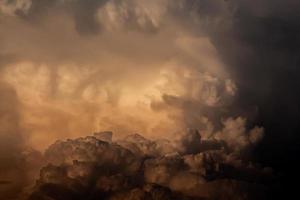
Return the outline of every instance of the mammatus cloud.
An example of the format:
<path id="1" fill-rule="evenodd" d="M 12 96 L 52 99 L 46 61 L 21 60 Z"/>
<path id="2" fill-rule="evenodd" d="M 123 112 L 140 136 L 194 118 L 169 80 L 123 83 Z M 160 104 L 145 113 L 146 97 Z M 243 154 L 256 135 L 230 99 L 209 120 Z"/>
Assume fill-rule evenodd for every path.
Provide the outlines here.
<path id="1" fill-rule="evenodd" d="M 198 15 L 198 10 L 185 1 L 172 2 L 168 1 L 136 1 L 132 0 L 122 1 L 43 1 L 4 1 L 1 5 L 1 55 L 11 55 L 15 59 L 3 66 L 1 79 L 11 85 L 15 90 L 21 103 L 19 111 L 21 116 L 21 126 L 29 144 L 39 149 L 43 149 L 57 138 L 65 138 L 77 136 L 97 130 L 113 130 L 117 136 L 125 135 L 134 132 L 140 132 L 152 138 L 169 137 L 178 130 L 189 128 L 197 128 L 210 134 L 220 127 L 222 117 L 226 118 L 233 104 L 234 97 L 237 93 L 237 86 L 220 59 L 217 51 L 202 27 L 212 16 L 202 20 Z M 221 4 L 214 3 L 208 7 L 228 15 L 222 1 Z M 189 11 L 192 13 L 181 19 L 176 17 Z"/>
<path id="2" fill-rule="evenodd" d="M 15 163 L 28 158 L 22 154 L 28 146 L 42 150 L 58 139 L 75 138 L 99 130 L 112 130 L 121 147 L 109 144 L 104 145 L 108 152 L 120 151 L 134 160 L 144 156 L 154 156 L 153 160 L 142 161 L 146 175 L 143 179 L 161 186 L 148 186 L 138 182 L 134 190 L 132 183 L 121 175 L 112 174 L 114 178 L 102 177 L 99 188 L 109 185 L 117 189 L 125 184 L 129 189 L 119 197 L 139 195 L 143 197 L 151 195 L 175 195 L 164 187 L 181 192 L 192 190 L 208 178 L 200 172 L 203 168 L 201 163 L 191 163 L 193 159 L 202 159 L 203 155 L 197 155 L 215 148 L 223 153 L 209 153 L 209 157 L 221 157 L 235 167 L 250 157 L 252 148 L 262 139 L 263 129 L 255 126 L 253 122 L 258 112 L 255 102 L 264 98 L 268 93 L 268 82 L 263 73 L 258 72 L 266 62 L 260 63 L 260 59 L 253 58 L 257 49 L 248 44 L 279 46 L 285 42 L 274 44 L 265 37 L 260 38 L 265 32 L 257 32 L 255 19 L 292 13 L 278 1 L 260 1 L 258 6 L 251 1 L 197 0 L 155 0 L 151 1 L 139 0 L 4 0 L 0 2 L 0 66 L 1 110 L 0 117 L 4 124 L 0 129 L 4 144 L 1 150 L 1 163 Z M 174 163 L 180 167 L 170 170 L 170 174 L 161 180 L 146 173 L 154 169 L 169 170 L 168 165 Z M 53 163 L 49 170 L 57 171 L 73 186 L 73 182 L 65 173 L 65 168 Z M 146 140 L 137 136 L 131 136 L 124 140 L 119 139 L 135 132 L 141 133 L 152 140 Z M 233 187 L 242 187 L 240 182 L 224 180 L 222 184 L 229 184 Z M 180 183 L 185 177 L 190 180 L 191 184 L 182 189 Z M 0 179 L 1 183 L 9 183 L 12 178 L 1 175 Z M 178 152 L 180 158 L 159 157 Z M 187 129 L 200 130 L 202 143 L 197 131 L 181 134 Z M 18 164 L 13 164 L 2 171 L 6 174 Z M 131 165 L 121 162 L 124 157 L 116 157 L 120 162 L 113 165 Z M 272 48 L 262 48 L 261 53 L 272 52 Z M 23 189 L 23 177 L 18 190 Z M 182 169 L 181 163 L 189 162 L 188 168 L 185 163 Z M 12 155 L 4 153 L 9 148 Z M 196 177 L 191 170 L 198 171 Z M 288 4 L 297 5 L 291 0 Z M 229 189 L 222 185 L 218 188 Z M 82 189 L 91 189 L 85 185 Z M 129 153 L 122 148 L 129 148 Z M 84 175 L 88 180 L 91 175 Z M 247 125 L 247 117 L 251 121 Z M 266 45 L 260 41 L 267 41 Z"/>

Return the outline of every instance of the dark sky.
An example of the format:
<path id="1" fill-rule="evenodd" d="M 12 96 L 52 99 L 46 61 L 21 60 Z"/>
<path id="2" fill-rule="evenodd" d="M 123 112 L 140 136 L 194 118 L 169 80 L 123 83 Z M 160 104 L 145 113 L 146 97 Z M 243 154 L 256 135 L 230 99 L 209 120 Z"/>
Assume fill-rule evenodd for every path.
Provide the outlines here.
<path id="1" fill-rule="evenodd" d="M 241 106 L 252 104 L 257 105 L 259 110 L 256 123 L 262 124 L 265 128 L 266 132 L 263 142 L 259 145 L 256 151 L 256 157 L 261 162 L 272 166 L 276 169 L 285 173 L 284 184 L 287 189 L 295 192 L 293 183 L 299 167 L 299 159 L 297 155 L 300 151 L 300 137 L 299 133 L 300 129 L 299 123 L 300 115 L 300 88 L 299 70 L 300 60 L 300 6 L 299 1 L 241 1 L 240 5 L 235 14 L 232 28 L 220 32 L 215 30 L 212 34 L 213 41 L 226 63 L 233 68 L 237 76 L 240 91 L 238 102 Z"/>
<path id="2" fill-rule="evenodd" d="M 298 77 L 299 71 L 299 49 L 300 43 L 299 39 L 300 25 L 299 3 L 296 1 L 264 1 L 256 2 L 244 1 L 237 10 L 235 14 L 233 24 L 231 28 L 220 32 L 216 31 L 212 33 L 213 41 L 226 63 L 233 68 L 237 76 L 240 92 L 238 102 L 241 106 L 250 104 L 258 106 L 259 112 L 257 122 L 262 124 L 266 129 L 266 136 L 260 147 L 258 155 L 261 159 L 266 159 L 275 165 L 284 166 L 286 162 L 295 163 L 297 158 L 295 155 L 299 146 L 299 100 L 300 96 L 299 92 L 300 80 Z"/>

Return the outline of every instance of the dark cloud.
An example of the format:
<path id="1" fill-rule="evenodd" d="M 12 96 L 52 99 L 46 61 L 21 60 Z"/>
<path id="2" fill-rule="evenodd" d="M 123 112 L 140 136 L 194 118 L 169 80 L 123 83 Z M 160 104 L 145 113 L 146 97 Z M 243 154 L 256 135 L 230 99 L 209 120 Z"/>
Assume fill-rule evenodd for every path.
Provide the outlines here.
<path id="1" fill-rule="evenodd" d="M 213 42 L 226 63 L 236 75 L 237 86 L 240 88 L 237 103 L 241 106 L 252 105 L 256 105 L 258 109 L 258 114 L 255 122 L 264 125 L 266 132 L 263 141 L 257 150 L 257 158 L 262 162 L 275 167 L 280 171 L 285 174 L 283 184 L 287 191 L 281 194 L 285 197 L 292 189 L 291 180 L 299 166 L 297 164 L 287 167 L 287 163 L 298 163 L 298 158 L 292 155 L 299 151 L 299 125 L 298 121 L 300 112 L 299 101 L 300 94 L 298 89 L 300 84 L 298 76 L 299 72 L 299 65 L 300 45 L 299 40 L 300 6 L 299 1 L 290 0 L 286 1 L 236 1 L 237 9 L 233 17 L 231 27 L 221 28 L 210 33 Z"/>
<path id="2" fill-rule="evenodd" d="M 97 33 L 101 29 L 101 25 L 100 24 L 97 20 L 97 15 L 96 17 L 97 11 L 98 9 L 108 1 L 106 0 L 89 0 L 85 1 L 81 0 L 83 1 L 75 1 L 73 5 L 74 9 L 74 17 L 76 25 L 77 26 L 75 26 L 78 32 L 84 34 L 93 34 Z"/>
<path id="3" fill-rule="evenodd" d="M 157 148 L 159 142 L 152 141 L 136 134 L 129 136 L 122 141 L 109 143 L 96 139 L 104 132 L 95 134 L 96 138 L 92 136 L 64 141 L 58 141 L 50 146 L 46 151 L 45 155 L 48 165 L 42 168 L 34 190 L 28 199 L 76 199 L 154 199 L 160 200 L 167 199 L 237 199 L 241 198 L 248 199 L 264 199 L 266 191 L 266 183 L 271 180 L 272 174 L 271 170 L 261 168 L 248 162 L 240 163 L 238 157 L 234 157 L 225 150 L 203 150 L 200 137 L 194 139 L 199 141 L 193 153 L 187 151 L 180 154 L 176 153 L 176 149 L 180 151 L 183 145 L 190 146 L 187 142 L 191 138 L 188 134 L 181 137 L 182 144 L 178 145 L 178 139 L 174 144 L 173 153 L 161 151 L 159 156 L 156 151 L 149 152 L 149 147 Z M 122 144 L 126 141 L 136 145 L 133 149 L 129 146 Z"/>

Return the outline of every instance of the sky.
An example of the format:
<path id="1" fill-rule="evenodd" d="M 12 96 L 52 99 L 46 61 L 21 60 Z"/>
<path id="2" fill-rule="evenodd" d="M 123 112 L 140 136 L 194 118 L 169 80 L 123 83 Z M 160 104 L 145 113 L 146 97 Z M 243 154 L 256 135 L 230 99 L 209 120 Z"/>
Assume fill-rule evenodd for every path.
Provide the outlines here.
<path id="1" fill-rule="evenodd" d="M 157 141 L 164 139 L 172 143 L 172 153 L 176 152 L 180 154 L 180 159 L 185 160 L 188 154 L 195 155 L 202 151 L 198 143 L 190 143 L 190 140 L 223 141 L 229 150 L 220 154 L 224 156 L 238 156 L 232 160 L 250 160 L 264 167 L 271 167 L 278 175 L 278 186 L 282 191 L 291 190 L 290 178 L 297 169 L 297 152 L 299 152 L 299 78 L 298 79 L 300 20 L 300 2 L 296 0 L 147 0 L 0 0 L 0 184 L 0 192 L 9 198 L 15 198 L 12 193 L 24 193 L 39 173 L 39 169 L 49 161 L 45 154 L 56 140 L 76 139 L 101 131 L 113 131 L 113 142 L 134 151 L 126 145 L 128 135 L 137 133 L 158 145 Z M 153 180 L 144 170 L 145 180 L 185 193 L 193 193 L 176 185 L 177 181 L 171 182 Z M 156 160 L 145 164 L 145 169 L 153 170 Z M 189 136 L 190 130 L 197 130 L 201 136 L 193 135 Z M 196 149 L 187 151 L 185 141 Z M 176 173 L 174 180 L 181 176 Z M 159 156 L 151 151 L 151 156 Z M 236 163 L 229 159 L 229 164 Z M 19 163 L 25 163 L 23 168 Z M 238 169 L 244 168 L 238 165 Z"/>

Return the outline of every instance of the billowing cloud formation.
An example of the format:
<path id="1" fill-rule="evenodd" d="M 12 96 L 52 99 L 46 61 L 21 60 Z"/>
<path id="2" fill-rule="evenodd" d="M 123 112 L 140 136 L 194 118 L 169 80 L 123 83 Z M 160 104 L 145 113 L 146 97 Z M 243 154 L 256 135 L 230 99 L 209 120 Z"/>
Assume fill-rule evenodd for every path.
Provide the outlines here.
<path id="1" fill-rule="evenodd" d="M 236 85 L 220 59 L 218 53 L 205 33 L 205 24 L 219 11 L 229 16 L 224 2 L 209 4 L 207 9 L 216 10 L 202 19 L 198 13 L 202 3 L 195 7 L 184 1 L 138 1 L 132 0 L 120 1 L 116 0 L 106 1 L 93 0 L 89 1 L 46 1 L 2 1 L 0 10 L 1 32 L 1 55 L 9 55 L 13 58 L 11 62 L 2 66 L 1 79 L 11 85 L 15 90 L 21 103 L 20 110 L 22 131 L 26 136 L 28 144 L 42 150 L 53 140 L 83 135 L 87 132 L 109 129 L 115 132 L 116 137 L 134 132 L 140 132 L 152 138 L 171 137 L 174 132 L 189 128 L 196 128 L 206 132 L 208 137 L 221 126 L 221 118 L 227 118 L 237 91 Z"/>
<path id="2" fill-rule="evenodd" d="M 120 145 L 129 149 L 136 156 L 159 156 L 176 152 L 180 154 L 193 154 L 211 149 L 224 149 L 235 159 L 235 165 L 243 161 L 236 161 L 235 157 L 249 157 L 249 151 L 262 139 L 263 129 L 258 127 L 251 130 L 255 118 L 263 106 L 266 112 L 259 119 L 266 122 L 268 131 L 273 125 L 282 124 L 282 119 L 274 118 L 278 111 L 290 122 L 294 123 L 292 130 L 298 127 L 298 114 L 292 114 L 300 106 L 294 106 L 299 99 L 287 82 L 294 86 L 299 82 L 295 77 L 298 60 L 298 1 L 290 0 L 283 2 L 276 0 L 264 0 L 257 2 L 246 0 L 152 0 L 2 0 L 0 4 L 0 99 L 1 141 L 0 163 L 4 163 L 3 174 L 9 174 L 20 160 L 26 160 L 22 153 L 29 146 L 42 150 L 57 139 L 75 138 L 97 130 L 112 130 L 117 138 L 136 132 L 141 133 L 155 141 L 148 141 L 136 135 L 120 141 Z M 183 170 L 183 175 L 177 174 L 172 182 L 167 178 L 158 183 L 166 187 L 180 188 L 175 180 L 191 176 Z M 152 189 L 139 189 L 126 193 L 126 195 L 150 195 Z M 279 126 L 282 128 L 275 131 L 279 137 L 266 136 L 280 142 L 288 126 Z M 6 184 L 13 178 L 0 175 L 0 181 Z M 150 167 L 160 165 L 160 161 L 147 162 Z M 183 135 L 185 129 L 198 130 Z M 280 95 L 288 90 L 291 95 Z M 199 142 L 199 131 L 204 142 Z M 271 152 L 269 159 L 276 160 Z M 281 102 L 287 109 L 280 109 Z M 110 141 L 108 133 L 104 141 Z M 198 179 L 191 184 L 200 184 Z M 227 183 L 238 186 L 237 182 Z M 167 158 L 161 163 L 169 163 Z M 275 93 L 271 88 L 278 88 Z"/>
<path id="3" fill-rule="evenodd" d="M 42 168 L 39 179 L 29 199 L 87 199 L 155 199 L 159 200 L 168 199 L 263 199 L 266 191 L 266 183 L 271 180 L 271 172 L 268 168 L 263 169 L 246 160 L 234 150 L 228 149 L 226 141 L 220 140 L 201 140 L 199 133 L 192 130 L 182 134 L 180 145 L 177 139 L 173 141 L 164 141 L 169 144 L 161 146 L 159 141 L 151 141 L 137 134 L 128 136 L 122 140 L 105 142 L 97 138 L 107 138 L 108 132 L 98 133 L 93 136 L 64 141 L 57 141 L 48 148 L 45 153 L 45 158 L 49 164 Z M 189 149 L 191 145 L 196 149 L 191 154 Z M 207 149 L 206 143 L 216 144 Z M 190 140 L 191 135 L 195 135 L 194 140 Z M 187 151 L 182 151 L 183 146 Z"/>

